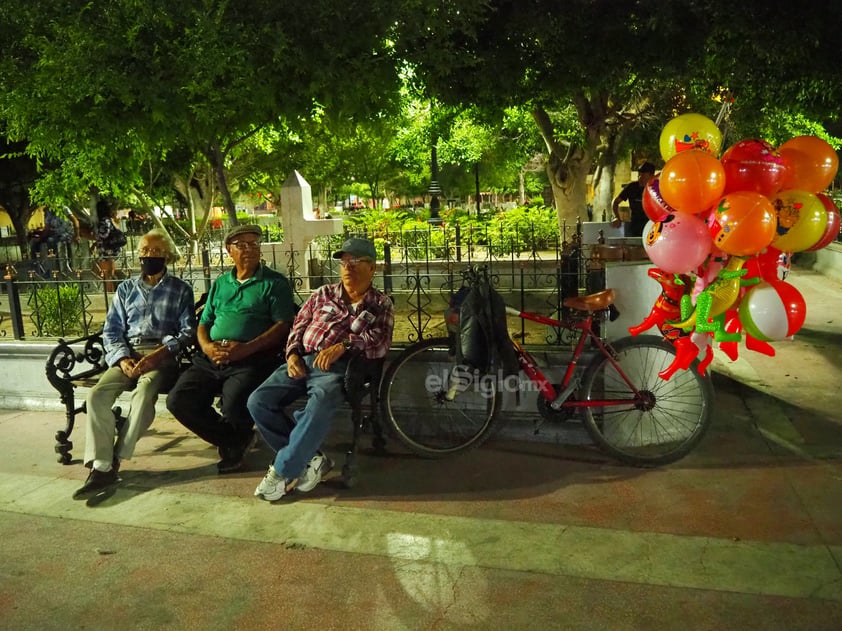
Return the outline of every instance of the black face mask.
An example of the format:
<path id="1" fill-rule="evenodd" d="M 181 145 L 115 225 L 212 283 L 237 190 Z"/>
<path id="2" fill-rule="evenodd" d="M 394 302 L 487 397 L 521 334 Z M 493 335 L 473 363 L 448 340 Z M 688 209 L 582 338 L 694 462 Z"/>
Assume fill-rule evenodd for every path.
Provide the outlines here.
<path id="1" fill-rule="evenodd" d="M 149 276 L 153 276 L 158 274 L 164 270 L 166 263 L 165 257 L 140 257 L 140 266 L 143 274 Z"/>

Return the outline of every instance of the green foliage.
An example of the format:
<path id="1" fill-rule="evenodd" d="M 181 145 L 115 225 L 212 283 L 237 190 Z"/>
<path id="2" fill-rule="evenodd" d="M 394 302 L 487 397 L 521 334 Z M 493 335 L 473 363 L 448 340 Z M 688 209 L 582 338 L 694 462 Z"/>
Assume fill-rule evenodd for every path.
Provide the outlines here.
<path id="1" fill-rule="evenodd" d="M 429 211 L 420 208 L 418 214 L 401 210 L 363 210 L 345 219 L 348 232 L 363 234 L 374 241 L 380 257 L 383 253 L 383 245 L 387 240 L 394 251 L 399 251 L 401 257 L 411 261 L 441 258 L 446 258 L 454 253 L 447 251 L 447 244 L 455 241 L 455 230 L 459 230 L 459 241 L 467 247 L 485 246 L 493 256 L 505 256 L 522 253 L 533 243 L 536 249 L 553 249 L 558 238 L 558 224 L 555 210 L 537 204 L 496 213 L 485 218 L 463 208 L 446 209 L 441 211 L 441 224 L 432 224 L 427 221 Z"/>
<path id="2" fill-rule="evenodd" d="M 84 313 L 80 285 L 76 284 L 64 284 L 36 289 L 32 296 L 33 308 L 33 316 L 42 336 L 64 336 L 81 334 L 83 330 L 83 321 Z"/>
<path id="3" fill-rule="evenodd" d="M 552 248 L 558 236 L 558 225 L 556 213 L 553 209 L 544 207 L 519 207 L 514 209 L 498 213 L 487 222 L 487 229 L 485 235 L 485 244 L 494 256 L 501 256 L 523 253 L 531 243 L 538 250 Z"/>
<path id="4" fill-rule="evenodd" d="M 370 238 L 379 238 L 386 239 L 393 233 L 400 232 L 407 223 L 414 220 L 414 216 L 410 211 L 402 209 L 393 210 L 373 209 L 367 209 L 345 217 L 345 223 L 350 231 L 365 234 Z"/>

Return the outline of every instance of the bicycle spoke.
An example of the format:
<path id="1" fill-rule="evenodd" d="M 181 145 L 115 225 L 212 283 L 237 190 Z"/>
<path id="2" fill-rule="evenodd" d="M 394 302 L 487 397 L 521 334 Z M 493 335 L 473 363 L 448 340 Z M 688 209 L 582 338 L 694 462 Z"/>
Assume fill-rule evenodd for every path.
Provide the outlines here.
<path id="1" fill-rule="evenodd" d="M 454 360 L 450 355 L 446 339 L 424 340 L 408 349 L 391 365 L 384 382 L 383 405 L 385 418 L 398 439 L 414 452 L 427 457 L 436 457 L 456 453 L 480 445 L 489 436 L 499 403 L 499 396 L 492 382 L 485 384 L 467 378 L 464 370 L 454 371 Z M 454 388 L 453 374 L 458 374 L 459 383 Z"/>
<path id="2" fill-rule="evenodd" d="M 615 400 L 629 399 L 629 405 L 612 405 L 586 409 L 586 427 L 596 442 L 608 452 L 626 462 L 634 464 L 661 464 L 674 461 L 686 455 L 701 438 L 709 422 L 711 392 L 709 383 L 693 370 L 679 371 L 669 380 L 662 380 L 657 374 L 669 366 L 674 358 L 674 351 L 669 344 L 657 338 L 646 337 L 639 339 L 627 339 L 614 345 L 621 374 L 608 360 L 599 356 L 586 375 L 582 390 L 588 399 Z M 640 400 L 634 404 L 634 394 L 623 377 L 623 373 L 640 393 Z"/>

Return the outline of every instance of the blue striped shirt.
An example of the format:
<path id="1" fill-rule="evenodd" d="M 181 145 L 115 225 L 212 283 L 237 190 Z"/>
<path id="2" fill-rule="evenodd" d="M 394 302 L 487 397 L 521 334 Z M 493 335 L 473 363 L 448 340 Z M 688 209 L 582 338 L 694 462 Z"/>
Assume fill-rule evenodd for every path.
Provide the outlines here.
<path id="1" fill-rule="evenodd" d="M 182 280 L 165 272 L 154 288 L 145 284 L 140 276 L 123 281 L 118 287 L 113 302 L 109 308 L 103 328 L 103 336 L 106 363 L 110 366 L 117 365 L 122 358 L 131 357 L 133 345 L 141 342 L 152 345 L 165 344 L 173 355 L 190 345 L 195 339 L 196 321 L 192 288 Z"/>

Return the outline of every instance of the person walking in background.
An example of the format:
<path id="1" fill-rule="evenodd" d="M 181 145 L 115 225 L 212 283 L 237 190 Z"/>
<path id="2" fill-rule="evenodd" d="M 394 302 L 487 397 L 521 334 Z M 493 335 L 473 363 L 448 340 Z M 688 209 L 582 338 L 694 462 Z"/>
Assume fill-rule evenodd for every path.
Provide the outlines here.
<path id="1" fill-rule="evenodd" d="M 116 208 L 104 199 L 100 199 L 96 204 L 97 222 L 94 234 L 94 241 L 96 252 L 96 263 L 101 277 L 105 282 L 106 291 L 114 292 L 114 285 L 112 281 L 114 277 L 115 261 L 119 257 L 126 242 L 126 237 L 116 224 Z"/>
<path id="2" fill-rule="evenodd" d="M 181 376 L 167 397 L 167 407 L 177 420 L 202 439 L 217 447 L 220 458 L 216 468 L 221 475 L 242 469 L 245 453 L 255 443 L 254 424 L 246 405 L 247 397 L 278 365 L 296 308 L 290 285 L 285 276 L 265 266 L 260 259 L 261 228 L 255 225 L 241 225 L 230 230 L 225 239 L 225 246 L 235 265 L 234 269 L 218 277 L 211 286 L 198 326 L 197 339 L 201 352 L 194 355 L 192 365 Z M 222 415 L 213 408 L 214 396 L 221 393 Z"/>
<path id="3" fill-rule="evenodd" d="M 655 166 L 650 162 L 644 162 L 638 169 L 638 179 L 626 185 L 614 199 L 612 205 L 614 216 L 612 227 L 620 227 L 622 223 L 619 212 L 619 206 L 622 201 L 628 201 L 631 215 L 630 223 L 624 236 L 630 237 L 642 236 L 643 230 L 648 220 L 642 205 L 642 198 L 646 185 L 655 175 Z"/>
<path id="4" fill-rule="evenodd" d="M 276 455 L 267 473 L 254 492 L 255 496 L 268 501 L 277 500 L 293 489 L 304 492 L 312 490 L 333 466 L 332 460 L 319 450 L 332 426 L 334 416 L 344 398 L 343 383 L 349 359 L 355 354 L 364 354 L 369 360 L 385 357 L 390 347 L 394 325 L 393 306 L 388 296 L 371 286 L 377 264 L 374 244 L 365 239 L 350 238 L 332 256 L 341 260 L 341 283 L 321 286 L 308 298 L 296 317 L 286 346 L 286 361 L 248 398 L 248 407 L 262 436 Z M 284 407 L 306 394 L 307 401 L 303 409 L 296 410 L 291 418 L 285 414 Z"/>
<path id="5" fill-rule="evenodd" d="M 168 236 L 161 230 L 152 230 L 141 237 L 139 251 L 141 274 L 121 283 L 109 308 L 102 334 L 108 368 L 87 396 L 85 463 L 91 470 L 85 483 L 73 496 L 78 499 L 116 483 L 121 461 L 132 458 L 137 441 L 153 422 L 158 394 L 174 382 L 178 373 L 177 355 L 195 341 L 195 312 L 192 288 L 182 280 L 167 273 L 166 265 L 178 259 L 177 251 Z M 131 406 L 125 422 L 115 440 L 116 420 L 112 407 L 120 394 L 133 388 Z"/>

